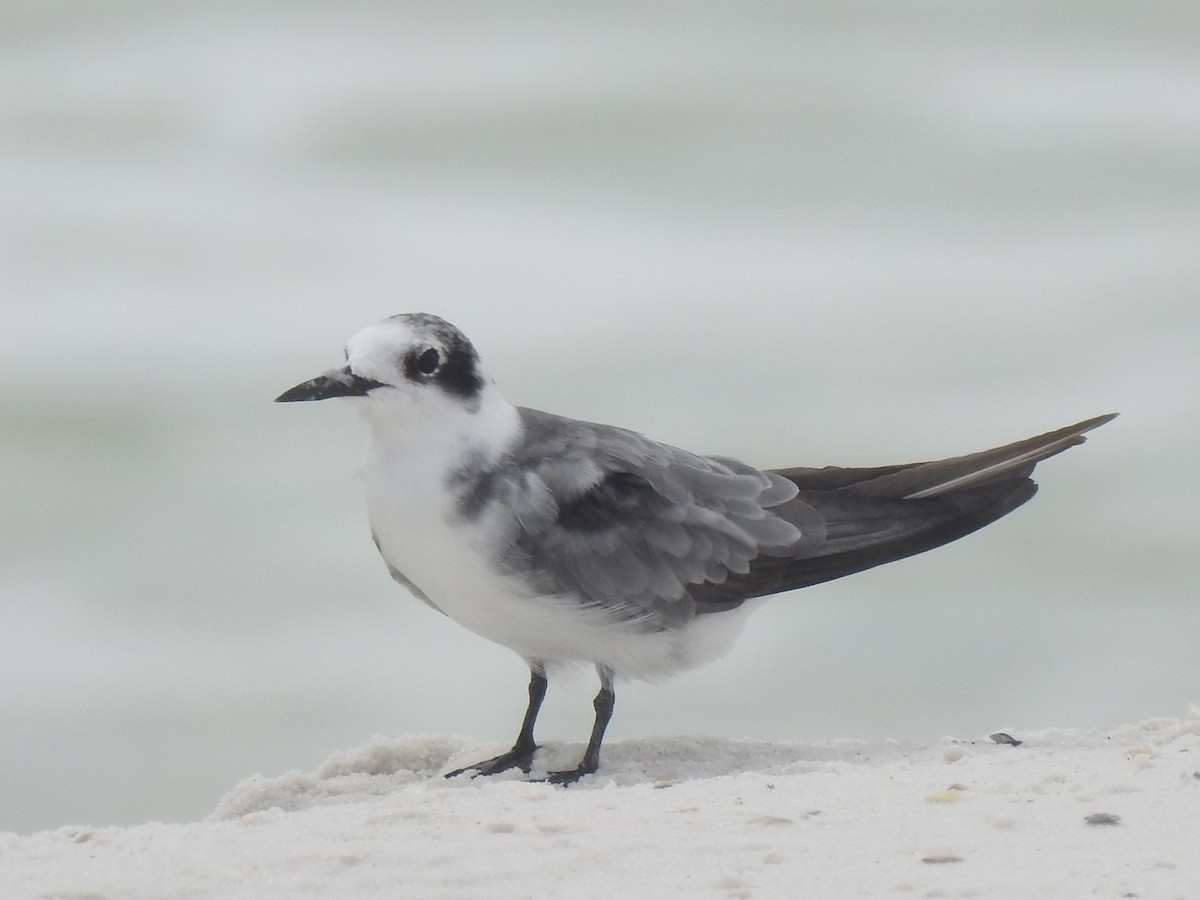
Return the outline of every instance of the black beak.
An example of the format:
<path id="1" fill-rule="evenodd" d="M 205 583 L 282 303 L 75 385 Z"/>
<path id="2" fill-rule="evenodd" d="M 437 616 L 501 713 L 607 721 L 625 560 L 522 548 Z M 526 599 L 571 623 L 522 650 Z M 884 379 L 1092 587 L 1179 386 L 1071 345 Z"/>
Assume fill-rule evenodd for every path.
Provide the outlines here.
<path id="1" fill-rule="evenodd" d="M 292 402 L 320 400 L 337 397 L 353 397 L 364 396 L 377 387 L 384 387 L 383 383 L 359 376 L 351 372 L 348 366 L 343 368 L 329 371 L 293 387 L 276 397 L 274 402 Z"/>

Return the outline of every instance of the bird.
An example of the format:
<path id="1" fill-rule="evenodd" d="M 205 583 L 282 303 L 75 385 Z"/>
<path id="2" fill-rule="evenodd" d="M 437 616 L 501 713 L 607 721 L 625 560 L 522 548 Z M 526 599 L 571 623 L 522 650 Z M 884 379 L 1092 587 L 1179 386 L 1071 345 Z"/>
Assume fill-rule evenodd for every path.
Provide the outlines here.
<path id="1" fill-rule="evenodd" d="M 456 327 L 432 313 L 402 313 L 363 328 L 346 342 L 343 364 L 282 392 L 277 403 L 344 398 L 356 408 L 369 434 L 360 471 L 372 538 L 392 578 L 419 599 L 477 635 L 515 651 L 529 667 L 528 702 L 514 745 L 498 756 L 446 773 L 445 777 L 492 775 L 517 768 L 529 776 L 539 746 L 533 734 L 552 670 L 567 664 L 591 664 L 598 675 L 594 725 L 577 766 L 547 774 L 546 781 L 567 786 L 598 770 L 604 734 L 614 711 L 616 680 L 657 680 L 708 662 L 729 650 L 749 614 L 774 594 L 811 586 L 930 550 L 974 532 L 1026 503 L 1038 488 L 1030 476 L 1038 463 L 1084 441 L 1084 434 L 1116 417 L 1111 413 L 990 450 L 934 461 L 864 468 L 827 466 L 760 469 L 732 457 L 695 454 L 628 430 L 512 405 L 502 396 L 471 341 Z"/>

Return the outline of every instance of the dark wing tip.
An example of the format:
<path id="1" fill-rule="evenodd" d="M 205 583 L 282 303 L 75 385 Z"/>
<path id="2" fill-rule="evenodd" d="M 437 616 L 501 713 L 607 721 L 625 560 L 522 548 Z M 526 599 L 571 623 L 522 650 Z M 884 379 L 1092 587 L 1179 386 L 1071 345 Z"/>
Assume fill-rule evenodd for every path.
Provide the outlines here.
<path id="1" fill-rule="evenodd" d="M 1071 429 L 1081 435 L 1085 433 L 1101 426 L 1111 421 L 1119 416 L 1120 412 L 1113 412 L 1089 419 L 1072 426 Z"/>

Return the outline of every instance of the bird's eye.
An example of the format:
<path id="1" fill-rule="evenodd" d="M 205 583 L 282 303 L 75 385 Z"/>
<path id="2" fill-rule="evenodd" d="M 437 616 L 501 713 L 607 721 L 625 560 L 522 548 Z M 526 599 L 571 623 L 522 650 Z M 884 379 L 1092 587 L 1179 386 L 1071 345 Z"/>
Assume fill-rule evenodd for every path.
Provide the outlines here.
<path id="1" fill-rule="evenodd" d="M 441 361 L 438 351 L 434 348 L 428 348 L 419 355 L 416 362 L 418 371 L 426 375 L 432 375 L 439 367 Z"/>

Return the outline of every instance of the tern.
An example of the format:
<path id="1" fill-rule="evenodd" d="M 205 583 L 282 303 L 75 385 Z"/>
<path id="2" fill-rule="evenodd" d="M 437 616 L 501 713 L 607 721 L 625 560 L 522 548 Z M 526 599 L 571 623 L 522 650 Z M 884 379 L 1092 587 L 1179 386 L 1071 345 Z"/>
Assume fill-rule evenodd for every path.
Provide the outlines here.
<path id="1" fill-rule="evenodd" d="M 654 680 L 706 663 L 729 649 L 749 613 L 774 594 L 814 585 L 930 550 L 974 532 L 1027 502 L 1037 490 L 1030 476 L 1038 463 L 1084 441 L 1085 433 L 1115 418 L 1108 414 L 991 450 L 936 461 L 864 468 L 839 467 L 759 469 L 730 457 L 698 455 L 625 430 L 511 405 L 502 397 L 467 336 L 437 315 L 399 314 L 361 330 L 345 346 L 345 364 L 286 390 L 278 403 L 344 398 L 358 410 L 370 436 L 361 470 L 372 537 L 392 577 L 415 596 L 476 634 L 516 651 L 530 668 L 527 708 L 513 748 L 493 758 L 447 773 L 446 777 L 531 770 L 537 748 L 533 729 L 548 686 L 547 672 L 559 664 L 590 663 L 599 675 L 594 725 L 578 766 L 549 774 L 547 781 L 566 785 L 597 771 L 604 733 L 613 712 L 616 678 Z"/>

